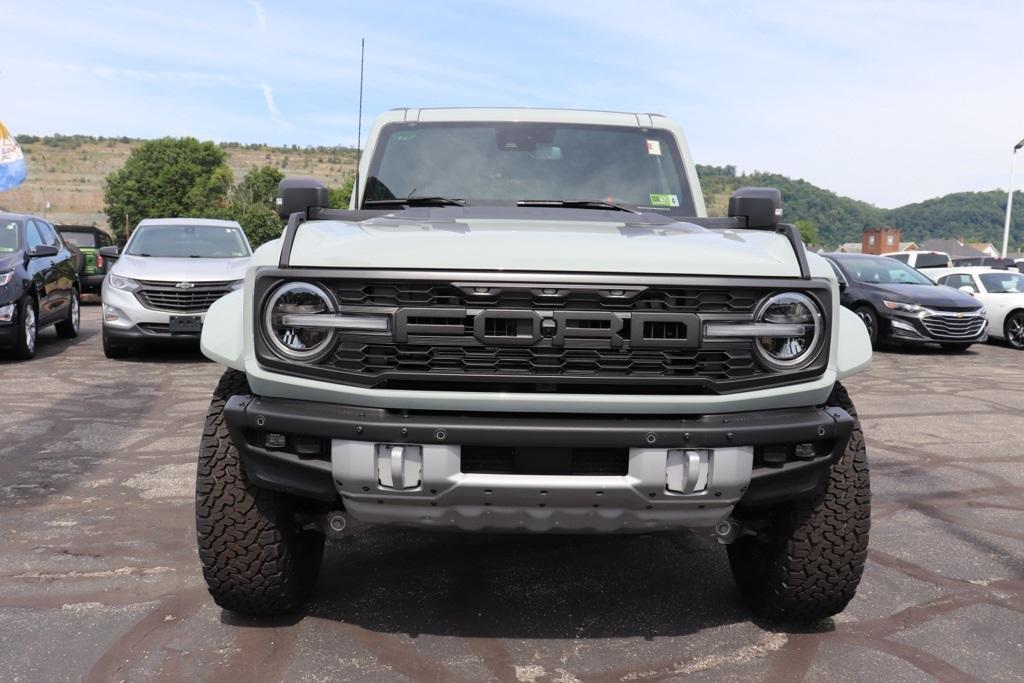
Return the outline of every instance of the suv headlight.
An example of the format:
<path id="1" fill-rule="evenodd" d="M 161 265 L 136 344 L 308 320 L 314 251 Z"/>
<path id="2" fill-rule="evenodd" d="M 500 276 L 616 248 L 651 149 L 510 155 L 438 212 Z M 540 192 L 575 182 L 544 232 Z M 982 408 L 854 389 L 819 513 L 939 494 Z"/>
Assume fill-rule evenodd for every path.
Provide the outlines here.
<path id="1" fill-rule="evenodd" d="M 128 292 L 134 292 L 140 289 L 141 285 L 136 280 L 112 274 L 108 275 L 108 284 L 112 287 L 116 289 Z"/>
<path id="2" fill-rule="evenodd" d="M 789 370 L 798 368 L 809 362 L 817 351 L 822 335 L 824 320 L 818 305 L 807 295 L 796 292 L 783 292 L 769 297 L 760 304 L 755 315 L 755 322 L 786 326 L 786 334 L 778 336 L 757 336 L 755 342 L 755 348 L 762 361 L 770 367 Z"/>
<path id="3" fill-rule="evenodd" d="M 14 271 L 9 271 L 5 272 L 0 272 L 0 286 L 4 286 L 8 284 L 13 280 L 14 276 Z"/>
<path id="4" fill-rule="evenodd" d="M 333 341 L 334 331 L 326 327 L 306 327 L 294 324 L 294 320 L 285 320 L 292 317 L 334 313 L 335 305 L 329 293 L 319 286 L 305 282 L 297 281 L 286 283 L 277 288 L 267 300 L 264 306 L 263 322 L 265 334 L 278 354 L 290 360 L 309 360 L 325 352 Z"/>

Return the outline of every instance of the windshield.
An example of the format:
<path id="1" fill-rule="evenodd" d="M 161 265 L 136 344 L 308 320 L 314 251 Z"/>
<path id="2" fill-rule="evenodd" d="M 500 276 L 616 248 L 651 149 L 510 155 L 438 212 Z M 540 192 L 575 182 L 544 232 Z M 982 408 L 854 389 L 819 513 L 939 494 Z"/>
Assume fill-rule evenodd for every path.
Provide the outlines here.
<path id="1" fill-rule="evenodd" d="M 854 281 L 871 284 L 896 284 L 935 285 L 932 281 L 915 269 L 896 260 L 888 257 L 867 258 L 863 257 L 849 258 L 835 257 Z"/>
<path id="2" fill-rule="evenodd" d="M 1013 273 L 984 273 L 979 276 L 986 290 L 990 293 L 1024 293 L 1024 275 Z"/>
<path id="3" fill-rule="evenodd" d="M 465 200 L 467 205 L 511 205 L 523 200 L 595 200 L 692 217 L 695 211 L 674 137 L 667 131 L 625 127 L 521 122 L 507 123 L 447 123 L 390 124 L 382 130 L 370 167 L 364 201 L 430 196 Z"/>
<path id="4" fill-rule="evenodd" d="M 61 235 L 66 242 L 78 247 L 92 248 L 96 247 L 96 234 L 89 232 L 61 231 Z"/>
<path id="5" fill-rule="evenodd" d="M 10 253 L 16 250 L 19 242 L 18 235 L 18 223 L 13 221 L 0 221 L 0 253 Z"/>
<path id="6" fill-rule="evenodd" d="M 161 225 L 159 226 L 140 226 L 133 234 L 125 252 L 129 255 L 176 258 L 228 258 L 248 256 L 250 252 L 240 229 L 233 227 L 181 225 L 175 226 Z"/>

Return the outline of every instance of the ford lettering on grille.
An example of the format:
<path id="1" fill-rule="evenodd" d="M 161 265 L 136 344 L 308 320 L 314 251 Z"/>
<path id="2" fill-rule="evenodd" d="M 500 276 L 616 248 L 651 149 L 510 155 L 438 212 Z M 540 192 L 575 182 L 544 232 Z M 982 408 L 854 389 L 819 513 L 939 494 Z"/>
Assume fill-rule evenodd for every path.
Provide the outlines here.
<path id="1" fill-rule="evenodd" d="M 613 349 L 621 348 L 627 339 L 631 348 L 696 348 L 699 343 L 699 318 L 696 314 L 649 312 L 500 310 L 492 309 L 478 310 L 459 308 L 403 308 L 396 311 L 394 319 L 394 341 L 405 344 L 412 337 L 444 337 L 473 338 L 486 346 L 531 346 L 547 338 L 553 347 L 565 347 L 570 340 L 590 340 L 589 346 L 603 346 Z"/>

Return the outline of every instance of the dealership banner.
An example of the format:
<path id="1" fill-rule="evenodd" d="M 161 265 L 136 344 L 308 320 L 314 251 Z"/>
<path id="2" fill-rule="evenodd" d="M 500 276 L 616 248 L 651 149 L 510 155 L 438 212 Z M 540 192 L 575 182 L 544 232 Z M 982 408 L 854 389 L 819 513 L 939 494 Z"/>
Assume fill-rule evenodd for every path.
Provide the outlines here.
<path id="1" fill-rule="evenodd" d="M 0 121 L 0 192 L 17 187 L 25 180 L 26 172 L 24 157 L 21 149 L 16 140 Z"/>

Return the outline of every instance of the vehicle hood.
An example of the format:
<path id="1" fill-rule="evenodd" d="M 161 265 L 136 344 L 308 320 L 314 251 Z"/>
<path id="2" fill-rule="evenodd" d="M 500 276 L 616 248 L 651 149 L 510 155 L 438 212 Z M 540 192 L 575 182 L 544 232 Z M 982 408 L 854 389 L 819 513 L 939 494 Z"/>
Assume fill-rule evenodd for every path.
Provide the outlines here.
<path id="1" fill-rule="evenodd" d="M 972 310 L 981 306 L 980 302 L 973 297 L 957 290 L 946 286 L 936 286 L 901 284 L 889 284 L 885 285 L 870 285 L 871 288 L 883 298 L 893 301 L 905 303 L 912 303 L 930 307 L 938 307 L 955 310 Z"/>
<path id="2" fill-rule="evenodd" d="M 9 253 L 4 253 L 0 254 L 0 272 L 4 272 L 13 270 L 19 267 L 24 261 L 24 257 L 23 252 L 17 251 Z"/>
<path id="3" fill-rule="evenodd" d="M 173 258 L 147 257 L 125 255 L 118 258 L 111 270 L 115 275 L 136 279 L 158 281 L 164 280 L 177 282 L 186 281 L 195 282 L 226 281 L 243 279 L 249 258 Z"/>
<path id="4" fill-rule="evenodd" d="M 293 266 L 319 267 L 634 273 L 792 277 L 799 275 L 799 263 L 786 237 L 775 232 L 755 230 L 711 230 L 688 222 L 630 223 L 623 220 L 585 220 L 457 217 L 444 220 L 415 220 L 393 214 L 360 222 L 310 221 L 299 227 L 289 259 Z"/>

